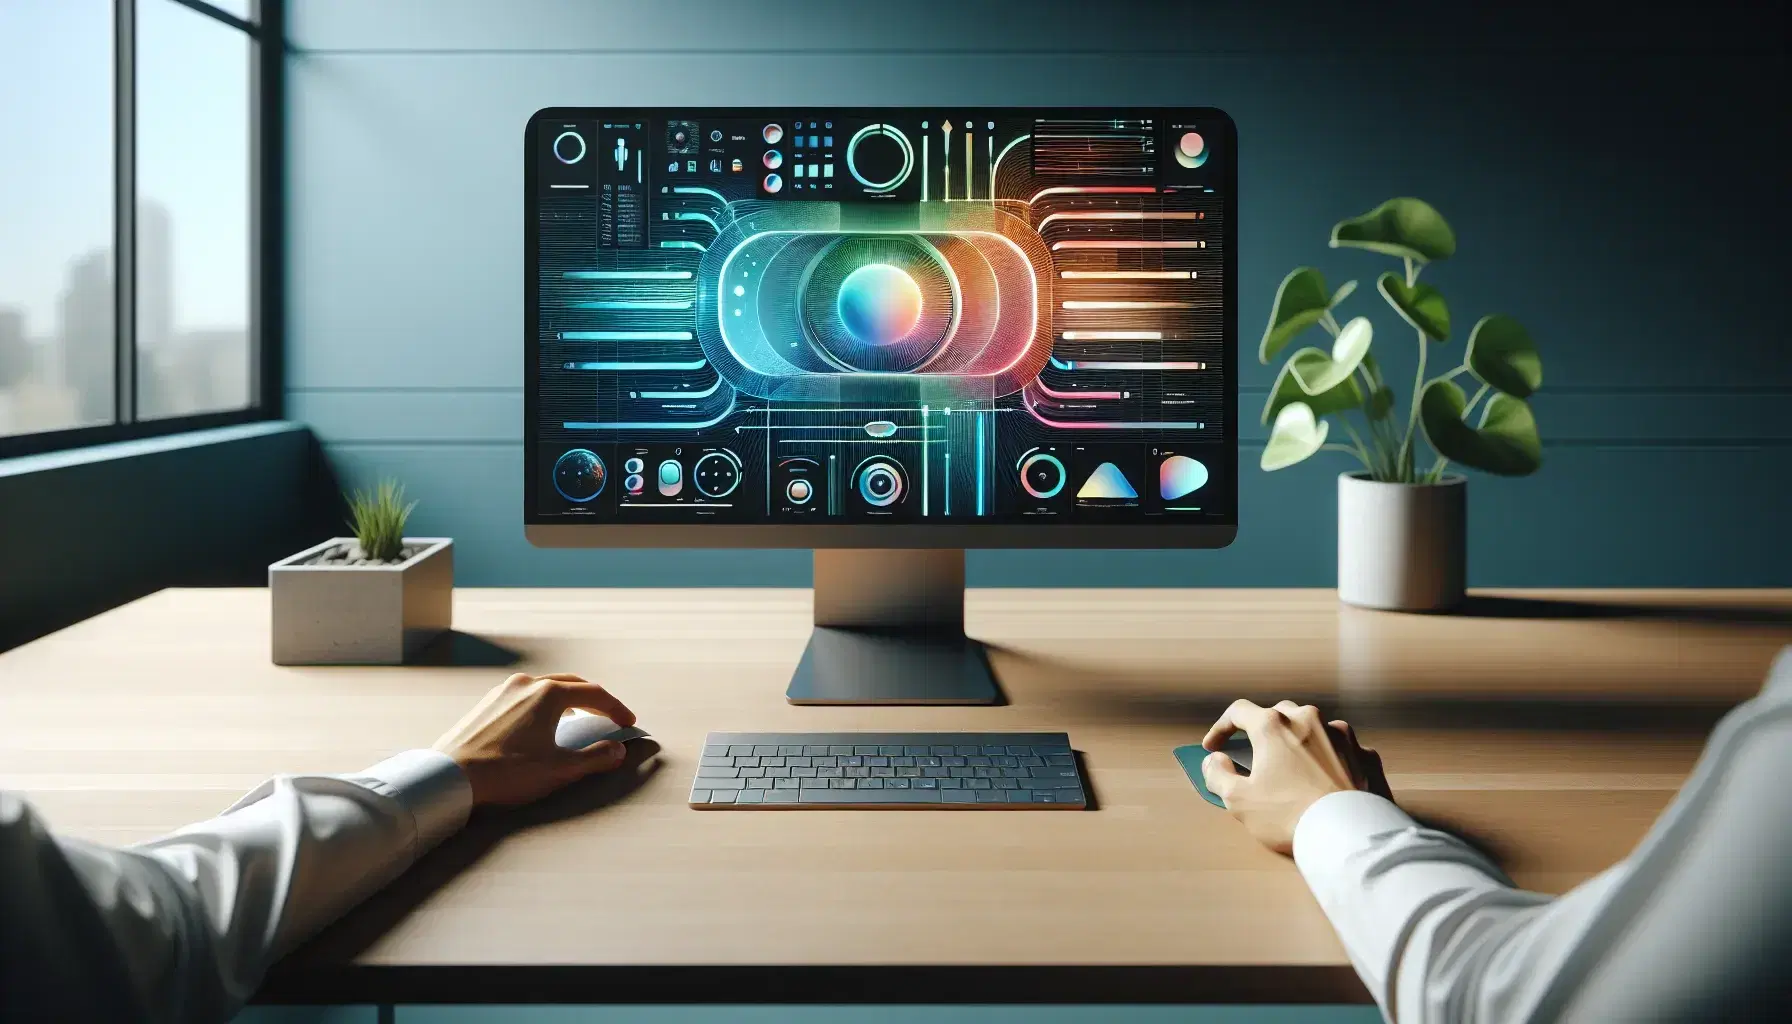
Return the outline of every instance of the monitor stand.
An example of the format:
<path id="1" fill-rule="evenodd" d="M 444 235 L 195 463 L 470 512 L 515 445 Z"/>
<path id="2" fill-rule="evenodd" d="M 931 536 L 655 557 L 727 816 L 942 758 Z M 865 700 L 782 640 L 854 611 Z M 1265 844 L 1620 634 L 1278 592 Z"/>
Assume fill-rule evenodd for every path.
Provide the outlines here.
<path id="1" fill-rule="evenodd" d="M 814 551 L 814 630 L 787 691 L 788 703 L 802 705 L 987 705 L 1000 703 L 1000 694 L 981 643 L 964 636 L 964 552 L 960 550 L 819 550 Z"/>

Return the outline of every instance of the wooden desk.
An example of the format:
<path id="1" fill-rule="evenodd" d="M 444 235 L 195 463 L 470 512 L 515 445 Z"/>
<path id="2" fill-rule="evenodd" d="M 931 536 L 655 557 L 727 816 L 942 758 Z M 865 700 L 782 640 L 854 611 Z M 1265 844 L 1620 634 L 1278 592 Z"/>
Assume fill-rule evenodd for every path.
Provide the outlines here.
<path id="1" fill-rule="evenodd" d="M 61 830 L 107 842 L 130 843 L 216 812 L 268 773 L 350 771 L 402 748 L 427 744 L 506 670 L 574 669 L 613 686 L 665 747 L 641 771 L 582 785 L 529 812 L 483 819 L 273 973 L 262 999 L 293 1002 L 700 1001 L 1360 1001 L 1367 997 L 1291 863 L 1258 847 L 1222 812 L 1202 803 L 1170 758 L 1236 696 L 1309 700 L 1347 716 L 1384 756 L 1401 802 L 1486 844 L 1525 886 L 1561 892 L 1624 855 L 1688 773 L 1715 718 L 1756 691 L 1775 650 L 1792 641 L 1792 592 L 1484 593 L 1463 616 L 1397 616 L 1340 608 L 1329 591 L 972 591 L 971 632 L 998 646 L 992 659 L 1011 703 L 997 708 L 793 708 L 780 697 L 808 633 L 809 593 L 789 590 L 461 590 L 455 600 L 460 636 L 431 668 L 277 668 L 269 663 L 264 590 L 166 591 L 0 656 L 0 785 L 24 791 Z M 694 813 L 684 803 L 702 737 L 709 730 L 1068 730 L 1085 763 L 1097 807 L 1087 813 Z"/>

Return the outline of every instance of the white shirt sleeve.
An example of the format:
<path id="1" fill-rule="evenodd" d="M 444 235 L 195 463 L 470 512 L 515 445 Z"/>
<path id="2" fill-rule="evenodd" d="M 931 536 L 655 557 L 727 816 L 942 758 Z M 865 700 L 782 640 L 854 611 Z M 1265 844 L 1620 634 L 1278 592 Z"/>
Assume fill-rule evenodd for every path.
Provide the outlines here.
<path id="1" fill-rule="evenodd" d="M 471 808 L 471 788 L 454 760 L 436 751 L 413 749 L 349 776 L 279 776 L 263 784 L 219 816 L 142 845 L 121 849 L 53 836 L 23 800 L 0 791 L 0 1020 L 224 1021 L 244 1004 L 273 962 L 407 869 L 422 854 L 464 825 Z"/>
<path id="2" fill-rule="evenodd" d="M 1388 1019 L 1403 1024 L 1469 1024 L 1525 1020 L 1557 970 L 1629 868 L 1622 863 L 1559 898 L 1517 889 L 1489 859 L 1459 839 L 1418 824 L 1388 799 L 1354 790 L 1327 795 L 1314 803 L 1296 824 L 1293 858 L 1339 936 L 1356 969 Z"/>

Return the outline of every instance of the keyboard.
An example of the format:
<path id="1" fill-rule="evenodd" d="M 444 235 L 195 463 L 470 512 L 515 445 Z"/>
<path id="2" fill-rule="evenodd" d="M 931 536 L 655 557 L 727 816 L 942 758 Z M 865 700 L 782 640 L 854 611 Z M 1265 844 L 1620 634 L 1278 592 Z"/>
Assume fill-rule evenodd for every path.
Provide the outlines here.
<path id="1" fill-rule="evenodd" d="M 1067 733 L 709 733 L 691 790 L 690 806 L 700 809 L 937 809 L 998 810 L 1087 808 L 1086 791 Z"/>

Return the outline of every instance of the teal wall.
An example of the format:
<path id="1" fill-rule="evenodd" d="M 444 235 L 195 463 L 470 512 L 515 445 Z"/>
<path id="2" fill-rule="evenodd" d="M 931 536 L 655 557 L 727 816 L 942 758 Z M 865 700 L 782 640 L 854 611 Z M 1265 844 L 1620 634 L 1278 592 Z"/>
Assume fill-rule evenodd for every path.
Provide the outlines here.
<path id="1" fill-rule="evenodd" d="M 1335 462 L 1266 475 L 1254 470 L 1264 433 L 1255 421 L 1271 372 L 1254 361 L 1254 344 L 1280 276 L 1303 261 L 1370 283 L 1382 259 L 1324 247 L 1330 224 L 1397 193 L 1424 196 L 1445 211 L 1461 237 L 1460 255 L 1427 275 L 1448 294 L 1459 324 L 1502 310 L 1529 324 L 1546 352 L 1547 387 L 1535 405 L 1548 443 L 1546 469 L 1525 481 L 1473 480 L 1471 582 L 1486 585 L 1780 584 L 1792 579 L 1792 549 L 1779 535 L 1792 513 L 1792 419 L 1781 413 L 1792 393 L 1779 296 L 1789 215 L 1781 191 L 1786 73 L 1770 8 L 1705 2 L 1660 19 L 1528 1 L 1483 14 L 1403 0 L 1362 7 L 1313 3 L 833 2 L 462 0 L 314 0 L 292 5 L 289 412 L 312 425 L 348 481 L 398 474 L 422 500 L 417 529 L 454 536 L 463 584 L 806 584 L 808 560 L 801 552 L 567 552 L 530 549 L 520 529 L 523 281 L 521 128 L 542 105 L 774 103 L 1216 104 L 1234 115 L 1240 132 L 1241 405 L 1245 410 L 1240 539 L 1225 552 L 983 552 L 971 558 L 974 585 L 1329 585 L 1334 577 Z M 1380 352 L 1398 368 L 1411 344 L 1382 309 Z M 1354 308 L 1375 312 L 1380 300 L 1365 287 Z"/>

